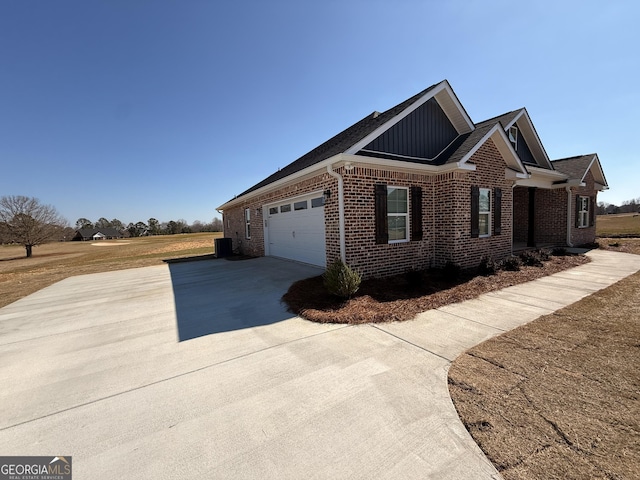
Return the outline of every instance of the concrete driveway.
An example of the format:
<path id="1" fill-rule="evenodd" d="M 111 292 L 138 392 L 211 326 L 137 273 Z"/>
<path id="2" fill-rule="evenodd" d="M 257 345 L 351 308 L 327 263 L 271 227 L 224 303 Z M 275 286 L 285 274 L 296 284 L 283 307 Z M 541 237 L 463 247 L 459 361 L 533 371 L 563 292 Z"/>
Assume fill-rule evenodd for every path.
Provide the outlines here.
<path id="1" fill-rule="evenodd" d="M 448 395 L 446 377 L 450 361 L 467 347 L 557 308 L 561 303 L 541 294 L 537 303 L 532 282 L 524 293 L 531 301 L 495 295 L 481 320 L 469 318 L 477 313 L 467 302 L 424 315 L 413 322 L 375 326 L 323 326 L 292 317 L 278 301 L 292 281 L 321 273 L 317 268 L 269 258 L 242 261 L 212 260 L 72 277 L 0 309 L 0 451 L 2 455 L 72 455 L 75 479 L 167 478 L 498 478 L 497 472 L 474 443 L 459 420 Z M 563 298 L 573 301 L 640 269 L 640 257 L 598 251 L 594 262 L 561 275 Z M 550 279 L 538 288 L 557 289 Z M 510 319 L 500 323 L 496 318 L 507 311 Z M 524 311 L 521 321 L 511 318 Z"/>

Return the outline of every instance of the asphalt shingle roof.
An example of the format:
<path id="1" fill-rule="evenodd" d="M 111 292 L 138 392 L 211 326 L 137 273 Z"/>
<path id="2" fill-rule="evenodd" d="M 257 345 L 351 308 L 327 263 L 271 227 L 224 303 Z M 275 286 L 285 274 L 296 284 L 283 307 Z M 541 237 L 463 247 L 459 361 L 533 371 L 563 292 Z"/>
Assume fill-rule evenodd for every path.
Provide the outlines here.
<path id="1" fill-rule="evenodd" d="M 371 133 L 376 129 L 403 111 L 439 84 L 435 84 L 383 113 L 374 112 L 348 128 L 268 177 L 240 194 L 236 198 L 247 194 L 269 184 L 293 174 L 333 156 L 344 152 Z"/>
<path id="2" fill-rule="evenodd" d="M 569 176 L 572 179 L 576 179 L 581 180 L 585 174 L 595 154 L 592 154 L 570 157 L 562 159 L 554 160 L 552 162 L 553 167 L 558 171 Z"/>

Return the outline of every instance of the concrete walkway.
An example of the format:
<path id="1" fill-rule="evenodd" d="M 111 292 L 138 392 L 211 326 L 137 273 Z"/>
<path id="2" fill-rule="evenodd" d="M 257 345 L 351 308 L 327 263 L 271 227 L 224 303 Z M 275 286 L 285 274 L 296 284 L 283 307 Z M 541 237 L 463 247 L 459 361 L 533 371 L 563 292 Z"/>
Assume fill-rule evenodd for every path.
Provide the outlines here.
<path id="1" fill-rule="evenodd" d="M 268 258 L 237 262 L 217 260 L 145 268 L 68 278 L 0 310 L 0 451 L 4 455 L 73 455 L 74 478 L 388 478 L 487 479 L 500 477 L 464 429 L 448 396 L 447 373 L 452 359 L 475 344 L 569 304 L 640 270 L 640 256 L 596 250 L 589 253 L 592 263 L 548 277 L 419 315 L 411 322 L 357 326 L 318 325 L 290 316 L 278 300 L 293 280 L 321 273 L 315 268 Z"/>

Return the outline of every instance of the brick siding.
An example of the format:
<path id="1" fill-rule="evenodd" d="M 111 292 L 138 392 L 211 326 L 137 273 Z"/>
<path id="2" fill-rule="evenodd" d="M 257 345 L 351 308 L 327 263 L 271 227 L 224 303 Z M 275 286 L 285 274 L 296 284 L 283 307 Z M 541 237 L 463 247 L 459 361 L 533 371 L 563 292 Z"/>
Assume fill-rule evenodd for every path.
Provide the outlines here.
<path id="1" fill-rule="evenodd" d="M 597 204 L 597 191 L 595 188 L 594 178 L 591 172 L 588 172 L 585 178 L 585 187 L 571 187 L 571 193 L 572 197 L 571 202 L 571 243 L 575 246 L 587 244 L 595 242 L 596 234 L 596 229 L 595 224 L 586 228 L 581 228 L 575 227 L 576 223 L 576 209 L 575 204 L 577 195 L 592 197 L 593 201 L 590 205 L 590 209 L 595 209 Z M 596 217 L 594 214 L 594 221 Z"/>
<path id="2" fill-rule="evenodd" d="M 256 196 L 248 196 L 246 200 L 236 206 L 223 211 L 224 236 L 231 238 L 234 251 L 245 255 L 260 256 L 265 256 L 264 241 L 264 222 L 262 209 L 263 205 L 294 197 L 329 189 L 334 193 L 326 200 L 324 208 L 325 220 L 327 258 L 339 258 L 339 231 L 337 185 L 337 180 L 328 174 L 324 173 L 288 186 Z M 244 212 L 247 207 L 251 211 L 251 239 L 245 238 L 245 227 Z"/>
<path id="3" fill-rule="evenodd" d="M 448 260 L 464 267 L 475 267 L 485 255 L 498 259 L 509 255 L 511 251 L 512 182 L 505 179 L 505 164 L 494 144 L 490 139 L 472 157 L 470 162 L 476 165 L 476 172 L 452 172 L 434 175 L 420 173 L 400 172 L 381 167 L 356 166 L 347 172 L 342 166 L 337 172 L 342 175 L 344 184 L 346 259 L 348 264 L 367 277 L 382 277 L 405 272 L 409 270 L 443 266 Z M 265 254 L 262 209 L 263 205 L 329 188 L 333 192 L 325 204 L 325 236 L 328 265 L 339 256 L 339 222 L 337 180 L 325 173 L 258 196 L 248 197 L 246 201 L 224 211 L 224 236 L 232 238 L 234 250 L 244 254 L 260 256 Z M 396 243 L 380 244 L 375 243 L 375 205 L 374 186 L 381 183 L 398 187 L 422 187 L 422 240 Z M 471 238 L 471 185 L 493 189 L 497 187 L 502 189 L 501 235 L 492 235 L 486 238 Z M 245 239 L 244 208 L 251 210 L 251 239 Z"/>
<path id="4" fill-rule="evenodd" d="M 535 193 L 534 240 L 537 246 L 546 245 L 567 245 L 567 200 L 568 194 L 564 188 L 550 189 L 537 188 Z M 575 222 L 576 213 L 575 209 L 576 195 L 588 196 L 594 199 L 593 209 L 597 201 L 597 193 L 592 175 L 590 171 L 585 179 L 586 187 L 571 187 L 571 242 L 574 246 L 595 242 L 595 225 L 585 228 L 575 228 Z M 529 193 L 527 187 L 514 187 L 514 243 L 526 243 L 528 239 L 528 215 Z"/>

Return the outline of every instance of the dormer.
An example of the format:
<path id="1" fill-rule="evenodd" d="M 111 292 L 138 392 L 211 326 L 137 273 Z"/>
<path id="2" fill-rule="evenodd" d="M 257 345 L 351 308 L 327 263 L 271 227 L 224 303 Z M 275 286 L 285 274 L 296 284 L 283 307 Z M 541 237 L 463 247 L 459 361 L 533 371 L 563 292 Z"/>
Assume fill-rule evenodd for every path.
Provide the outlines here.
<path id="1" fill-rule="evenodd" d="M 525 107 L 508 115 L 503 126 L 511 143 L 524 165 L 553 170 L 553 167 L 527 112 Z"/>

